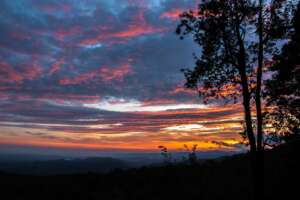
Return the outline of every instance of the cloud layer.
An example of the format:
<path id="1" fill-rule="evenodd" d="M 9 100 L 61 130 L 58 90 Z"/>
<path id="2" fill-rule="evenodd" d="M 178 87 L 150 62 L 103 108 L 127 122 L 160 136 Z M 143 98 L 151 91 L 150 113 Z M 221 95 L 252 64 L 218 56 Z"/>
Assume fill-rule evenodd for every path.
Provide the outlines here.
<path id="1" fill-rule="evenodd" d="M 223 144 L 238 144 L 238 133 L 241 129 L 241 109 L 236 106 L 200 105 L 195 92 L 183 88 L 184 77 L 180 72 L 181 68 L 193 66 L 192 53 L 200 51 L 190 39 L 180 41 L 175 33 L 178 14 L 183 10 L 195 8 L 197 0 L 113 0 L 109 1 L 103 0 L 76 1 L 68 0 L 21 0 L 17 1 L 3 0 L 0 4 L 1 11 L 0 24 L 0 101 L 0 142 L 4 144 L 20 144 L 67 147 L 98 148 L 155 149 L 159 144 L 179 149 L 185 144 L 199 143 L 202 149 L 236 148 L 236 145 L 219 145 Z"/>

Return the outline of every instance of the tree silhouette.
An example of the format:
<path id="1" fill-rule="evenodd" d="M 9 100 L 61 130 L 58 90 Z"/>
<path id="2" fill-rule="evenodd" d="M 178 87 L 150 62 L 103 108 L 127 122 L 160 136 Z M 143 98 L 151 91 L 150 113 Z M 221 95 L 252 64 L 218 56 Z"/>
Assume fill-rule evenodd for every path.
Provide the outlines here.
<path id="1" fill-rule="evenodd" d="M 263 0 L 258 0 L 258 18 L 256 26 L 257 29 L 256 32 L 258 36 L 258 42 L 254 45 L 258 46 L 257 53 L 257 64 L 258 62 L 256 77 L 255 101 L 256 105 L 257 131 L 257 149 L 260 157 L 262 153 L 264 146 L 263 119 L 261 100 L 262 86 L 263 71 L 265 63 L 270 61 L 268 58 L 275 54 L 278 50 L 276 41 L 280 39 L 286 38 L 291 27 L 291 21 L 293 9 L 293 1 L 281 0 L 272 0 L 269 4 L 265 4 Z"/>
<path id="2" fill-rule="evenodd" d="M 193 39 L 201 48 L 201 56 L 194 55 L 195 61 L 195 66 L 193 70 L 189 69 L 184 69 L 183 71 L 186 78 L 186 87 L 196 89 L 203 98 L 205 102 L 210 99 L 227 98 L 237 100 L 241 95 L 244 109 L 245 127 L 246 135 L 248 139 L 250 147 L 252 166 L 254 172 L 257 195 L 261 194 L 263 185 L 263 141 L 263 119 L 261 101 L 261 96 L 263 72 L 264 64 L 273 53 L 277 50 L 276 41 L 284 37 L 289 27 L 289 22 L 291 2 L 282 0 L 274 0 L 267 4 L 262 0 L 255 1 L 247 0 L 211 0 L 200 3 L 197 12 L 189 11 L 182 13 L 180 17 L 181 21 L 176 31 L 182 39 L 190 34 Z M 255 101 L 256 115 L 256 131 L 254 131 L 253 124 L 252 108 L 251 104 L 253 99 Z M 235 92 L 225 92 L 229 88 L 234 88 Z"/>
<path id="3" fill-rule="evenodd" d="M 192 165 L 197 164 L 197 155 L 196 153 L 198 145 L 196 144 L 192 145 L 192 146 L 190 149 L 189 146 L 186 144 L 184 144 L 184 148 L 187 150 L 188 154 L 188 160 Z"/>
<path id="4" fill-rule="evenodd" d="M 267 88 L 266 95 L 268 99 L 268 106 L 272 106 L 273 108 L 268 114 L 268 118 L 275 128 L 275 131 L 281 136 L 285 138 L 289 136 L 299 134 L 300 128 L 300 4 L 299 2 L 298 7 L 293 20 L 293 31 L 290 35 L 290 42 L 284 46 L 282 52 L 274 56 L 273 59 L 275 64 L 271 68 L 274 74 L 271 81 L 270 79 L 266 84 Z"/>
<path id="5" fill-rule="evenodd" d="M 170 152 L 168 151 L 167 147 L 161 145 L 157 147 L 160 149 L 161 153 L 161 154 L 164 159 L 165 164 L 170 165 L 172 162 L 172 156 Z"/>

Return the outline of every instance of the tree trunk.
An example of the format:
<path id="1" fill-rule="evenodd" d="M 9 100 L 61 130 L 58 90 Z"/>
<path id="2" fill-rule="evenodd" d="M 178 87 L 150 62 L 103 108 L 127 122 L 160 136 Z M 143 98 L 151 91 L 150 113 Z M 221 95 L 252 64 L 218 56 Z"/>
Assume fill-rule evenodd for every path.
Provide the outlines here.
<path id="1" fill-rule="evenodd" d="M 258 59 L 257 78 L 256 83 L 255 100 L 256 104 L 257 132 L 257 148 L 255 164 L 255 172 L 257 176 L 256 180 L 255 181 L 255 193 L 256 191 L 255 197 L 258 198 L 264 198 L 264 148 L 263 139 L 264 141 L 263 134 L 263 121 L 261 103 L 261 93 L 263 62 L 264 53 L 263 34 L 263 7 L 264 3 L 263 0 L 259 0 L 259 7 L 258 26 L 259 44 L 258 55 Z"/>
<path id="2" fill-rule="evenodd" d="M 252 123 L 252 119 L 250 103 L 250 93 L 248 88 L 248 84 L 247 77 L 243 69 L 240 73 L 241 73 L 241 77 L 243 94 L 243 100 L 244 114 L 246 126 L 246 131 L 250 146 L 250 151 L 252 155 L 256 154 L 256 142 L 253 130 Z"/>
<path id="3" fill-rule="evenodd" d="M 263 59 L 264 50 L 263 45 L 263 18 L 262 14 L 263 10 L 263 0 L 259 0 L 259 11 L 258 26 L 259 40 L 258 59 L 257 77 L 256 86 L 255 96 L 256 106 L 257 127 L 257 150 L 259 151 L 263 151 L 263 121 L 262 117 L 261 98 L 261 91 L 262 79 Z"/>
<path id="4" fill-rule="evenodd" d="M 239 49 L 238 60 L 238 64 L 239 64 L 238 68 L 241 79 L 242 91 L 243 98 L 244 114 L 245 119 L 247 136 L 249 141 L 250 146 L 250 150 L 252 154 L 255 154 L 256 150 L 256 141 L 253 130 L 252 125 L 252 120 L 250 102 L 251 99 L 250 94 L 247 76 L 246 71 L 246 54 L 245 50 L 244 41 L 241 36 L 240 29 L 241 22 L 239 20 L 239 16 L 235 16 L 235 30 L 238 40 Z"/>
<path id="5" fill-rule="evenodd" d="M 257 152 L 256 141 L 253 130 L 252 125 L 252 120 L 250 102 L 250 91 L 249 93 L 247 78 L 245 73 L 241 73 L 242 86 L 243 90 L 243 102 L 245 118 L 247 136 L 249 141 L 250 147 L 250 163 L 251 167 L 252 179 L 253 194 L 252 198 L 255 199 L 260 199 L 261 195 L 261 187 L 260 183 L 262 183 L 260 173 L 259 174 L 260 168 L 259 161 L 257 156 L 258 156 Z"/>
<path id="6" fill-rule="evenodd" d="M 256 139 L 253 130 L 252 124 L 251 105 L 251 96 L 250 94 L 248 80 L 246 72 L 246 55 L 245 51 L 244 42 L 241 36 L 240 31 L 240 24 L 238 16 L 236 16 L 236 23 L 235 27 L 238 40 L 239 50 L 238 60 L 239 68 L 238 66 L 240 76 L 241 78 L 242 92 L 243 98 L 244 114 L 246 126 L 246 131 L 250 146 L 250 160 L 252 172 L 253 194 L 253 199 L 260 199 L 260 189 L 261 185 L 260 185 L 259 164 L 257 157 L 257 148 Z"/>

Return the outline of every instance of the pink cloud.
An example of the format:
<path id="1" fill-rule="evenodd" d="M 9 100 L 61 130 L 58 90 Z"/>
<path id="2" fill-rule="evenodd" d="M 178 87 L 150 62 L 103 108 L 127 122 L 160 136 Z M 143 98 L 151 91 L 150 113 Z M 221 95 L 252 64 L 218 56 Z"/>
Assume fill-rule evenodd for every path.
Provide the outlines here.
<path id="1" fill-rule="evenodd" d="M 48 93 L 50 94 L 45 94 L 38 98 L 41 100 L 52 100 L 58 103 L 63 103 L 66 101 L 75 101 L 85 103 L 94 103 L 100 100 L 101 97 L 98 95 L 91 95 L 73 94 L 68 94 L 52 93 Z"/>
<path id="2" fill-rule="evenodd" d="M 180 15 L 185 12 L 192 10 L 193 11 L 195 16 L 200 16 L 197 14 L 198 6 L 202 0 L 195 0 L 194 3 L 195 4 L 188 7 L 181 7 L 173 8 L 167 11 L 163 12 L 160 16 L 160 18 L 165 18 L 174 21 L 178 20 Z"/>
<path id="3" fill-rule="evenodd" d="M 2 91 L 0 91 L 0 100 L 6 100 L 11 99 L 15 100 L 24 101 L 31 99 L 31 96 L 30 95 L 22 94 L 15 94 L 9 93 L 9 89 L 8 88 L 12 88 L 10 87 L 9 86 L 5 92 L 4 90 Z"/>
<path id="4" fill-rule="evenodd" d="M 91 79 L 95 79 L 96 80 L 99 76 L 100 80 L 100 81 L 109 82 L 114 80 L 118 80 L 118 81 L 122 80 L 125 76 L 132 73 L 132 70 L 130 65 L 128 64 L 124 64 L 116 68 L 108 67 L 104 66 L 95 70 L 90 71 L 79 75 L 77 77 L 71 78 L 63 78 L 59 80 L 59 84 L 62 85 L 75 85 L 85 83 L 91 80 Z"/>
<path id="5" fill-rule="evenodd" d="M 75 27 L 65 28 L 61 28 L 55 31 L 54 33 L 54 37 L 58 40 L 62 41 L 67 37 L 73 36 L 78 34 L 82 31 L 81 30 L 80 26 L 73 26 Z"/>
<path id="6" fill-rule="evenodd" d="M 81 74 L 78 76 L 74 78 L 64 78 L 58 81 L 62 85 L 73 85 L 80 84 L 86 82 L 87 82 L 92 79 L 96 77 L 99 72 L 98 68 L 97 70 L 95 70 Z"/>
<path id="7" fill-rule="evenodd" d="M 92 38 L 85 39 L 80 42 L 81 45 L 91 45 L 99 43 L 106 42 L 111 43 L 109 42 L 121 43 L 131 38 L 149 34 L 166 32 L 164 31 L 168 30 L 168 28 L 162 27 L 156 27 L 148 23 L 145 18 L 143 10 L 141 10 L 133 19 L 131 23 L 124 29 L 119 31 L 111 31 L 112 27 L 108 28 L 109 27 L 101 28 L 98 30 L 98 34 L 96 37 Z"/>
<path id="8" fill-rule="evenodd" d="M 12 85 L 14 86 L 4 86 L 0 85 L 0 91 L 14 90 L 20 89 L 20 86 Z"/>
<path id="9" fill-rule="evenodd" d="M 42 67 L 36 62 L 38 61 L 34 61 L 30 63 L 27 63 L 21 64 L 21 68 L 22 74 L 24 79 L 30 80 L 34 80 L 38 78 L 39 78 L 39 77 L 42 73 Z"/>
<path id="10" fill-rule="evenodd" d="M 30 40 L 32 37 L 30 35 L 23 32 L 11 32 L 10 35 L 11 37 L 17 40 Z"/>
<path id="11" fill-rule="evenodd" d="M 169 93 L 171 95 L 178 95 L 178 94 L 190 96 L 194 96 L 198 93 L 194 90 L 190 89 L 184 87 L 184 84 L 179 84 L 175 86 Z"/>
<path id="12" fill-rule="evenodd" d="M 45 12 L 49 13 L 58 12 L 62 12 L 67 13 L 71 12 L 73 8 L 72 5 L 64 3 L 59 3 L 61 4 L 44 4 L 39 6 L 40 9 Z"/>
<path id="13" fill-rule="evenodd" d="M 34 80 L 38 78 L 42 73 L 42 67 L 35 61 L 34 61 L 30 63 L 23 63 L 18 66 L 18 70 L 17 70 L 12 66 L 8 63 L 4 61 L 0 61 L 0 82 L 7 83 L 20 83 L 24 80 Z"/>
<path id="14" fill-rule="evenodd" d="M 161 14 L 160 17 L 161 18 L 167 18 L 171 20 L 178 20 L 181 13 L 182 14 L 185 10 L 180 8 L 176 8 L 174 9 L 173 9 L 169 11 L 167 11 Z"/>
<path id="15" fill-rule="evenodd" d="M 148 7 L 148 2 L 144 0 L 127 0 L 127 3 L 131 6 Z"/>
<path id="16" fill-rule="evenodd" d="M 23 78 L 21 74 L 16 71 L 11 65 L 4 61 L 0 61 L 0 82 L 8 83 L 12 83 L 16 82 L 17 83 L 22 82 Z"/>
<path id="17" fill-rule="evenodd" d="M 0 100 L 6 100 L 10 98 L 12 96 L 10 94 L 6 93 L 1 93 L 0 91 Z"/>
<path id="18" fill-rule="evenodd" d="M 103 81 L 121 80 L 122 79 L 127 75 L 132 73 L 132 70 L 129 64 L 124 64 L 117 68 L 115 68 L 113 69 L 108 67 L 104 67 L 100 69 L 100 76 Z"/>
<path id="19" fill-rule="evenodd" d="M 51 66 L 49 73 L 49 75 L 51 75 L 59 71 L 61 67 L 64 63 L 64 60 L 62 59 L 58 59 L 60 60 L 56 60 Z"/>

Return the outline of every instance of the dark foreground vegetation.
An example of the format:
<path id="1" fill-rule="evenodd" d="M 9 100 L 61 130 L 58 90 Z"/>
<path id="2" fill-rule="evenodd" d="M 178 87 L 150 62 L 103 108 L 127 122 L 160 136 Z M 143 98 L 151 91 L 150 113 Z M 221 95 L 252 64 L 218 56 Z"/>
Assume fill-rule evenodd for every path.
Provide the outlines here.
<path id="1" fill-rule="evenodd" d="M 1 182 L 0 187 L 2 199 L 8 199 L 12 200 L 17 199 L 81 199 L 85 200 L 92 199 L 118 200 L 119 199 L 138 200 L 183 199 L 251 199 L 251 178 L 248 155 L 244 154 L 219 159 L 211 160 L 199 165 L 180 164 L 156 167 L 146 167 L 137 169 L 119 170 L 106 174 L 96 174 L 92 173 L 76 175 L 40 176 L 26 176 L 5 174 L 1 173 L 0 178 Z M 299 181 L 300 159 L 298 154 L 300 151 L 300 141 L 295 141 L 280 146 L 265 153 L 265 168 L 264 172 L 265 186 L 265 199 L 276 199 L 280 198 L 287 199 L 295 199 L 299 195 L 298 186 Z"/>

